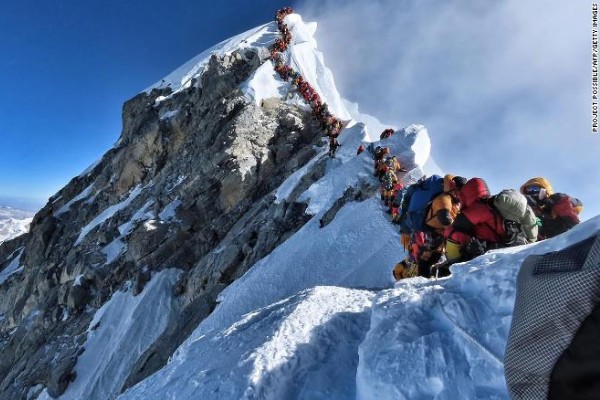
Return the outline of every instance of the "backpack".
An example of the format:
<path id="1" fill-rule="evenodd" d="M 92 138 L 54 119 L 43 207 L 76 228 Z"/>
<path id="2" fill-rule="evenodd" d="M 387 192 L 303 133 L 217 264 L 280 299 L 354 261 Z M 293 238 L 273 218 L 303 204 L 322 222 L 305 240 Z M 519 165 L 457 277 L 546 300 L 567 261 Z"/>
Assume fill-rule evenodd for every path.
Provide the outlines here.
<path id="1" fill-rule="evenodd" d="M 394 186 L 394 185 L 397 181 L 397 178 L 393 170 L 389 169 L 387 169 L 384 176 L 383 177 L 382 181 L 382 185 L 385 190 L 392 190 Z"/>
<path id="2" fill-rule="evenodd" d="M 443 192 L 443 178 L 437 175 L 433 175 L 415 184 L 410 186 L 408 190 L 404 193 L 401 216 L 401 230 L 408 233 L 412 232 L 429 230 L 425 223 L 426 215 L 432 201 L 435 197 Z"/>
<path id="3" fill-rule="evenodd" d="M 381 140 L 385 139 L 389 137 L 394 133 L 393 129 L 385 129 L 380 135 L 380 140 Z"/>
<path id="4" fill-rule="evenodd" d="M 522 245 L 530 243 L 529 242 L 523 230 L 521 223 L 514 221 L 504 219 L 505 236 L 504 245 L 509 246 L 517 246 Z"/>
<path id="5" fill-rule="evenodd" d="M 494 197 L 493 204 L 496 209 L 505 220 L 516 221 L 520 222 L 525 213 L 527 205 L 527 200 L 524 195 L 513 189 L 505 189 L 495 196 Z"/>
<path id="6" fill-rule="evenodd" d="M 367 147 L 366 149 L 370 154 L 374 156 L 375 152 L 375 147 L 373 143 L 370 143 Z"/>
<path id="7" fill-rule="evenodd" d="M 504 243 L 508 246 L 520 245 L 535 241 L 537 237 L 537 227 L 535 215 L 532 210 L 528 205 L 527 198 L 519 192 L 513 189 L 504 189 L 493 198 L 493 209 L 498 212 L 503 219 L 506 236 Z"/>
<path id="8" fill-rule="evenodd" d="M 388 168 L 393 169 L 394 165 L 394 158 L 390 157 L 384 160 L 384 163 Z"/>

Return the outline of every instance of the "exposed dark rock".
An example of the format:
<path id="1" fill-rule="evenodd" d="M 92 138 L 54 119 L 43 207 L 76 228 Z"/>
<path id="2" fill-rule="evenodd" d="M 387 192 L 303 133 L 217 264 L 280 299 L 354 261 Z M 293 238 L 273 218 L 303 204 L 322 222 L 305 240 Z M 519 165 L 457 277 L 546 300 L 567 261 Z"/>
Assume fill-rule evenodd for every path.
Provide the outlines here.
<path id="1" fill-rule="evenodd" d="M 55 398 L 61 395 L 66 389 L 69 383 L 75 380 L 77 374 L 73 371 L 77 358 L 77 352 L 74 356 L 66 357 L 58 362 L 56 366 L 51 370 L 48 385 L 48 393 L 50 396 Z"/>
<path id="2" fill-rule="evenodd" d="M 80 284 L 76 284 L 69 289 L 66 304 L 69 309 L 77 311 L 81 311 L 84 309 L 91 299 L 91 295 L 92 295 L 90 286 L 87 281 L 82 280 Z"/>
<path id="3" fill-rule="evenodd" d="M 172 290 L 187 307 L 137 362 L 123 388 L 129 387 L 160 368 L 191 331 L 213 310 L 218 294 L 307 222 L 306 205 L 297 202 L 297 197 L 311 184 L 324 174 L 325 159 L 317 162 L 288 198 L 276 201 L 273 192 L 285 179 L 317 154 L 316 146 L 323 145 L 321 132 L 308 111 L 271 99 L 259 106 L 247 100 L 238 88 L 268 55 L 249 50 L 219 58 L 211 57 L 204 73 L 190 87 L 175 94 L 168 88 L 139 94 L 124 104 L 123 111 L 123 128 L 119 141 L 94 167 L 72 180 L 54 196 L 34 218 L 30 233 L 0 245 L 0 269 L 6 268 L 22 251 L 20 262 L 24 268 L 0 286 L 0 399 L 17 399 L 38 391 L 38 384 L 47 387 L 49 395 L 56 396 L 63 392 L 74 377 L 73 368 L 87 337 L 87 329 L 93 315 L 117 290 L 131 286 L 134 294 L 140 293 L 154 271 L 176 267 L 186 271 Z"/>

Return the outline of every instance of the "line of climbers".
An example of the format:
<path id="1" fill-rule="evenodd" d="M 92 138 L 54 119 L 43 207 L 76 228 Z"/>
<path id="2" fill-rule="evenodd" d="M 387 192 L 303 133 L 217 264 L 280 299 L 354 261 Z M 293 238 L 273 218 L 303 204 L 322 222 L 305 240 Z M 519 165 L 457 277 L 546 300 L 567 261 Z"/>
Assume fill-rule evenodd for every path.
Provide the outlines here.
<path id="1" fill-rule="evenodd" d="M 562 193 L 554 193 L 550 184 L 544 177 L 532 178 L 520 187 L 520 192 L 509 188 L 492 197 L 485 181 L 479 178 L 466 179 L 462 177 L 432 175 L 406 187 L 402 184 L 397 174 L 406 171 L 387 147 L 375 147 L 371 144 L 368 148 L 374 159 L 374 174 L 381 182 L 381 198 L 389 209 L 393 223 L 400 225 L 401 241 L 409 255 L 395 266 L 393 274 L 397 280 L 419 275 L 425 277 L 449 275 L 450 264 L 468 260 L 483 254 L 488 250 L 530 243 L 555 236 L 571 228 L 580 222 L 578 216 L 583 207 L 581 201 Z M 342 121 L 331 113 L 319 95 L 298 71 L 285 64 L 283 54 L 291 43 L 292 37 L 284 18 L 293 12 L 292 8 L 287 7 L 277 11 L 275 18 L 281 37 L 276 40 L 271 49 L 270 57 L 276 71 L 283 80 L 291 82 L 292 88 L 298 91 L 310 107 L 329 139 L 329 156 L 333 158 L 340 144 L 337 139 L 343 127 Z M 385 139 L 394 134 L 394 130 L 387 128 L 380 135 L 380 139 Z M 357 151 L 357 155 L 366 150 L 361 144 Z"/>
<path id="2" fill-rule="evenodd" d="M 392 216 L 393 222 L 396 218 L 398 213 L 398 207 L 393 201 L 399 191 L 404 188 L 398 174 L 407 171 L 400 163 L 396 156 L 392 155 L 389 147 L 374 146 L 370 144 L 367 149 L 373 155 L 374 163 L 374 175 L 378 178 L 380 185 L 381 200 L 389 207 L 388 211 Z M 391 129 L 386 129 L 381 135 L 388 134 L 384 137 L 388 137 L 395 132 Z M 363 151 L 364 147 L 361 145 L 357 151 L 357 155 Z"/>
<path id="3" fill-rule="evenodd" d="M 294 12 L 290 6 L 277 11 L 275 17 L 281 37 L 276 40 L 271 48 L 270 57 L 276 71 L 283 80 L 291 82 L 292 88 L 298 91 L 311 108 L 314 116 L 320 124 L 321 127 L 329 138 L 329 156 L 333 158 L 337 150 L 341 145 L 337 139 L 343 127 L 343 122 L 329 111 L 327 103 L 321 101 L 321 97 L 304 77 L 297 71 L 285 64 L 283 54 L 291 43 L 292 37 L 288 27 L 284 21 L 285 17 Z"/>
<path id="4" fill-rule="evenodd" d="M 554 193 L 547 179 L 540 177 L 532 178 L 523 184 L 519 190 L 506 189 L 492 196 L 485 181 L 477 177 L 468 180 L 462 177 L 447 175 L 443 177 L 432 175 L 397 191 L 392 201 L 393 206 L 400 207 L 396 216 L 392 213 L 394 222 L 400 224 L 401 241 L 409 255 L 395 266 L 393 273 L 395 280 L 417 276 L 430 277 L 446 276 L 450 274 L 449 267 L 452 263 L 467 261 L 494 249 L 531 243 L 558 235 L 579 223 L 579 215 L 583 208 L 581 201 L 563 193 Z"/>

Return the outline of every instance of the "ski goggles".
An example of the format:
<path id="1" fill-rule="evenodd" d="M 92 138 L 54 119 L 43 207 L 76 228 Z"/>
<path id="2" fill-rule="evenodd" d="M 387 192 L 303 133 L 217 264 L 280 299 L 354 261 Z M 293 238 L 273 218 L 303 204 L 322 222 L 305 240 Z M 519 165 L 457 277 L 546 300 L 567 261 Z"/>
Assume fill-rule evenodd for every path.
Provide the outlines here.
<path id="1" fill-rule="evenodd" d="M 539 195 L 540 191 L 541 191 L 542 187 L 538 185 L 531 185 L 524 188 L 524 191 L 526 195 L 536 196 Z"/>

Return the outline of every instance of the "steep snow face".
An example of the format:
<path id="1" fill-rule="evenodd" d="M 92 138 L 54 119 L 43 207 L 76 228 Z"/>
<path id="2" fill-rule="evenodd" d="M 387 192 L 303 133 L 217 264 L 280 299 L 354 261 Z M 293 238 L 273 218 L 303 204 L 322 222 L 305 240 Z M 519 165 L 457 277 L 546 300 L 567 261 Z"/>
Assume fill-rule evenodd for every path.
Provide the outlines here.
<path id="1" fill-rule="evenodd" d="M 130 292 L 118 292 L 102 307 L 98 310 L 89 326 L 87 340 L 84 346 L 85 350 L 78 360 L 75 368 L 76 379 L 60 397 L 62 399 L 102 399 L 113 398 L 119 393 L 133 366 L 140 356 L 169 325 L 181 308 L 180 302 L 172 296 L 172 286 L 176 281 L 181 271 L 170 269 L 156 274 L 140 294 L 134 297 Z M 38 400 L 51 399 L 45 390 Z"/>
<path id="2" fill-rule="evenodd" d="M 316 23 L 304 23 L 298 14 L 291 14 L 284 19 L 289 28 L 292 35 L 292 44 L 284 54 L 286 64 L 299 71 L 328 105 L 331 112 L 339 118 L 343 120 L 348 120 L 351 118 L 335 86 L 333 76 L 331 72 L 325 65 L 322 53 L 317 51 L 317 42 L 314 37 L 317 27 Z"/>
<path id="3" fill-rule="evenodd" d="M 386 400 L 425 398 L 449 399 L 466 398 L 508 398 L 503 371 L 503 356 L 510 325 L 515 294 L 515 280 L 521 263 L 527 256 L 558 250 L 600 232 L 600 217 L 596 217 L 561 236 L 533 245 L 500 250 L 452 267 L 452 277 L 436 280 L 416 278 L 397 283 L 393 289 L 367 290 L 316 286 L 270 304 L 233 317 L 201 324 L 200 335 L 195 334 L 175 355 L 165 368 L 128 391 L 119 398 L 130 399 L 154 398 L 277 399 L 369 399 Z M 263 270 L 262 279 L 271 281 L 273 285 L 256 286 L 257 280 L 248 280 L 230 291 L 224 299 L 235 298 L 241 303 L 254 300 L 255 305 L 278 289 L 296 291 L 296 278 L 289 276 L 279 280 L 273 278 L 289 267 L 281 264 L 282 256 L 274 255 L 272 271 L 264 262 L 254 268 Z M 313 264 L 297 263 L 298 274 L 320 275 L 314 281 L 326 279 L 331 264 L 320 264 L 318 254 Z M 357 231 L 364 220 L 354 220 L 352 216 L 359 216 L 366 210 L 347 205 L 349 214 L 337 217 Z M 372 269 L 364 272 L 364 283 L 375 276 L 384 276 L 384 271 Z M 374 245 L 350 239 L 361 252 Z M 286 256 L 290 264 L 300 256 L 297 252 Z M 243 292 L 246 285 L 254 285 L 254 294 Z M 316 245 L 307 242 L 307 252 L 313 254 Z M 384 229 L 388 222 L 379 220 L 373 223 Z M 222 314 L 226 311 L 221 305 L 214 314 Z M 321 247 L 330 249 L 330 243 L 322 242 Z"/>
<path id="4" fill-rule="evenodd" d="M 212 55 L 220 56 L 231 53 L 233 51 L 247 48 L 266 49 L 280 36 L 275 22 L 271 22 L 247 31 L 221 42 L 197 55 L 162 79 L 146 89 L 145 92 L 149 92 L 153 89 L 171 88 L 173 92 L 177 92 L 188 87 L 192 84 L 192 79 L 198 77 L 203 71 Z"/>
<path id="5" fill-rule="evenodd" d="M 193 341 L 185 353 L 179 353 L 166 368 L 125 393 L 121 398 L 125 399 L 168 398 L 191 399 L 349 399 L 355 396 L 354 373 L 358 360 L 357 346 L 362 340 L 369 326 L 369 310 L 373 294 L 367 291 L 330 287 L 315 287 L 245 315 L 225 329 L 211 331 Z"/>
<path id="6" fill-rule="evenodd" d="M 435 281 L 417 278 L 398 283 L 394 289 L 381 291 L 374 302 L 370 329 L 359 349 L 360 360 L 357 375 L 357 399 L 399 399 L 432 398 L 441 399 L 508 398 L 503 368 L 504 353 L 511 322 L 516 290 L 516 277 L 523 260 L 531 254 L 543 254 L 562 249 L 600 232 L 600 215 L 555 238 L 533 245 L 506 249 L 489 253 L 469 262 L 452 266 L 452 277 Z"/>
<path id="7" fill-rule="evenodd" d="M 292 41 L 283 55 L 284 62 L 302 75 L 320 95 L 323 101 L 328 104 L 329 110 L 335 115 L 343 120 L 350 120 L 351 116 L 337 90 L 332 73 L 325 65 L 322 53 L 317 50 L 317 43 L 314 37 L 317 27 L 317 23 L 304 23 L 300 15 L 292 14 L 285 19 L 292 36 Z M 293 90 L 289 82 L 284 82 L 274 70 L 271 62 L 266 62 L 241 87 L 247 97 L 259 104 L 264 100 L 272 97 L 284 100 L 289 103 L 307 107 L 304 101 L 298 92 Z"/>
<path id="8" fill-rule="evenodd" d="M 147 396 L 189 398 L 355 398 L 357 346 L 369 328 L 371 300 L 380 289 L 392 287 L 391 267 L 405 255 L 397 229 L 391 224 L 377 195 L 362 202 L 351 202 L 342 207 L 330 224 L 320 229 L 319 220 L 350 187 L 367 184 L 377 187 L 376 179 L 372 174 L 373 162 L 368 152 L 356 157 L 355 147 L 365 135 L 364 125 L 357 124 L 340 135 L 343 145 L 334 159 L 328 161 L 325 175 L 300 195 L 308 204 L 307 212 L 315 216 L 306 225 L 221 293 L 218 307 L 195 331 L 160 372 L 148 378 L 126 393 L 123 398 L 142 398 Z M 423 126 L 411 126 L 397 133 L 385 142 L 408 165 L 413 165 L 417 154 L 421 151 L 419 137 L 427 134 Z M 284 201 L 289 194 L 297 188 L 307 169 L 299 169 L 277 191 L 278 201 Z M 325 285 L 338 287 L 313 289 Z"/>
<path id="9" fill-rule="evenodd" d="M 325 65 L 322 53 L 317 50 L 317 43 L 314 37 L 317 27 L 316 23 L 305 23 L 299 14 L 291 14 L 286 17 L 285 21 L 292 35 L 292 42 L 284 54 L 285 63 L 300 72 L 322 97 L 329 107 L 330 111 L 343 120 L 350 120 L 351 116 L 337 90 L 332 73 Z M 171 88 L 176 93 L 190 86 L 193 79 L 199 76 L 204 70 L 209 60 L 212 55 L 222 56 L 237 50 L 252 48 L 268 54 L 270 47 L 280 35 L 275 22 L 271 22 L 228 39 L 206 50 L 187 62 L 167 76 L 144 91 L 149 92 L 153 89 Z M 263 100 L 274 97 L 285 100 L 289 103 L 297 105 L 306 106 L 302 98 L 297 94 L 293 94 L 289 83 L 282 80 L 274 70 L 272 63 L 266 61 L 241 87 L 242 91 L 252 100 L 259 104 Z"/>
<path id="10" fill-rule="evenodd" d="M 326 174 L 306 190 L 299 199 L 308 203 L 307 213 L 314 215 L 313 219 L 267 257 L 261 260 L 245 275 L 222 292 L 217 310 L 203 323 L 193 337 L 198 337 L 211 329 L 223 329 L 246 313 L 267 305 L 305 289 L 320 285 L 337 285 L 347 287 L 381 288 L 391 285 L 390 268 L 404 255 L 398 230 L 391 224 L 383 206 L 377 196 L 362 202 L 351 202 L 341 209 L 332 223 L 321 229 L 319 221 L 349 187 L 358 187 L 363 183 L 378 186 L 372 172 L 373 162 L 368 151 L 356 157 L 356 147 L 365 133 L 361 123 L 343 132 L 340 138 L 342 146 L 334 159 L 329 161 Z M 427 134 L 422 126 L 412 126 L 388 138 L 387 145 L 408 165 L 414 165 L 414 158 L 422 149 L 414 146 L 419 137 Z M 288 194 L 296 188 L 305 171 L 300 170 L 285 181 L 276 193 L 279 201 L 285 200 Z"/>
<path id="11" fill-rule="evenodd" d="M 29 226 L 33 218 L 33 213 L 25 211 L 18 210 L 11 207 L 0 206 L 0 243 L 14 238 L 28 232 L 29 230 Z"/>

